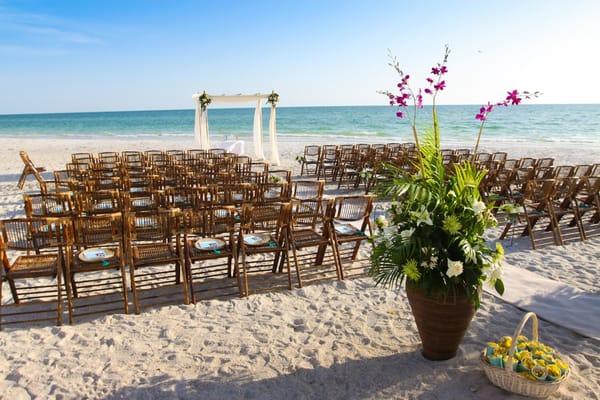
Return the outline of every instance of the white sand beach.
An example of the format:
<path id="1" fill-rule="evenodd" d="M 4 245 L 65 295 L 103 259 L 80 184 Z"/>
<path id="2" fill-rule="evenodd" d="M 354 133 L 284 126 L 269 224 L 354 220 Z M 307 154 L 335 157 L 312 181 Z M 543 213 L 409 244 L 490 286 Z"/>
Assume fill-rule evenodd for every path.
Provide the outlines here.
<path id="1" fill-rule="evenodd" d="M 358 278 L 340 282 L 333 280 L 288 291 L 252 295 L 248 298 L 230 298 L 201 301 L 194 305 L 177 305 L 145 309 L 141 315 L 110 314 L 87 318 L 65 326 L 19 326 L 0 330 L 0 398 L 10 400 L 33 399 L 437 399 L 493 399 L 518 398 L 491 385 L 479 365 L 479 354 L 487 341 L 511 334 L 525 312 L 486 293 L 456 357 L 446 362 L 429 362 L 419 353 L 419 337 L 404 291 L 375 287 L 371 278 Z M 35 163 L 50 170 L 62 168 L 72 153 L 145 149 L 195 148 L 191 141 L 173 139 L 141 141 L 117 139 L 16 139 L 2 138 L 0 144 L 0 219 L 23 215 L 22 192 L 15 187 L 23 166 L 17 152 L 25 149 Z M 507 263 L 598 295 L 599 279 L 600 237 L 586 241 L 532 250 L 528 238 L 517 238 L 511 247 L 506 240 Z M 572 367 L 571 377 L 554 399 L 600 399 L 600 341 L 578 335 L 564 327 L 541 321 L 541 340 L 564 354 Z M 555 156 L 558 164 L 600 162 L 600 150 L 552 146 L 533 148 L 495 148 L 491 143 L 483 143 L 486 149 L 508 151 L 510 157 L 531 156 Z M 305 142 L 283 139 L 280 143 L 283 165 L 298 170 L 294 157 L 302 152 Z M 9 292 L 4 290 L 2 302 L 9 302 Z M 30 180 L 25 190 L 35 190 L 35 184 Z M 589 318 L 600 318 L 600 310 L 595 310 Z M 490 232 L 490 238 L 497 238 L 497 232 Z"/>

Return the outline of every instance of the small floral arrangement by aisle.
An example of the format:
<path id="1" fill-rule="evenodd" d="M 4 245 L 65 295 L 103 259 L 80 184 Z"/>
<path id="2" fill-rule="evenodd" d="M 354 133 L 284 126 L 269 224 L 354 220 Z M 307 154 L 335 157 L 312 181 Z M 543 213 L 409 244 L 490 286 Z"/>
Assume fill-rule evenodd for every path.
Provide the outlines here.
<path id="1" fill-rule="evenodd" d="M 512 370 L 518 373 L 523 377 L 532 381 L 542 381 L 553 382 L 562 380 L 569 373 L 569 366 L 553 348 L 537 341 L 530 340 L 525 336 L 521 335 L 517 337 L 517 342 L 512 362 Z M 483 359 L 485 362 L 494 367 L 503 368 L 507 366 L 512 339 L 510 336 L 504 336 L 498 342 L 488 342 Z"/>
<path id="2" fill-rule="evenodd" d="M 373 239 L 374 247 L 370 272 L 377 284 L 390 285 L 401 285 L 405 280 L 412 285 L 420 287 L 429 293 L 455 294 L 459 291 L 466 294 L 475 307 L 479 306 L 481 287 L 486 280 L 501 295 L 505 289 L 500 275 L 504 250 L 499 243 L 493 248 L 488 246 L 484 237 L 485 231 L 497 223 L 492 211 L 492 205 L 486 205 L 481 198 L 479 187 L 487 171 L 478 168 L 472 160 L 454 165 L 452 170 L 447 169 L 441 151 L 440 128 L 437 115 L 436 98 L 446 87 L 447 64 L 449 52 L 447 46 L 443 59 L 432 68 L 424 88 L 416 90 L 410 86 L 410 76 L 402 71 L 396 58 L 392 58 L 391 66 L 399 73 L 398 93 L 381 92 L 388 97 L 390 105 L 397 107 L 396 117 L 409 121 L 416 149 L 415 172 L 411 173 L 393 165 L 385 165 L 385 173 L 389 178 L 378 187 L 379 194 L 392 202 L 386 216 L 379 216 L 375 222 L 379 229 Z M 484 125 L 495 106 L 519 105 L 523 99 L 539 95 L 526 92 L 522 95 L 517 90 L 511 90 L 504 100 L 482 106 L 475 118 L 479 123 L 479 130 L 473 154 L 477 152 Z M 432 127 L 420 134 L 417 128 L 417 113 L 422 109 L 425 96 L 430 96 L 432 103 Z"/>

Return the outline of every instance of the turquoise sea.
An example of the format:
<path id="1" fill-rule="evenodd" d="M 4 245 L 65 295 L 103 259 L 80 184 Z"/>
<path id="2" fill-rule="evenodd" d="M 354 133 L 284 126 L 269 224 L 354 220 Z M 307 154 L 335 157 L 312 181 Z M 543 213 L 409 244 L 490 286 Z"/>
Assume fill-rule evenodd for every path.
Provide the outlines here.
<path id="1" fill-rule="evenodd" d="M 165 110 L 161 111 L 135 111 L 41 114 L 0 115 L 0 137 L 74 137 L 85 138 L 102 136 L 109 137 L 124 137 L 193 136 L 194 110 Z M 486 140 L 509 142 L 552 142 L 576 143 L 600 145 L 600 104 L 594 105 L 524 105 L 516 107 L 499 108 L 490 115 L 486 130 Z M 394 108 L 386 106 L 343 106 L 337 107 L 278 107 L 277 118 L 278 134 L 283 135 L 326 138 L 357 137 L 362 141 L 397 140 L 410 140 L 410 131 L 407 123 L 396 118 Z M 480 107 L 475 105 L 439 105 L 439 116 L 445 141 L 469 141 L 476 135 L 478 124 L 474 117 Z M 251 135 L 254 110 L 249 108 L 209 109 L 209 128 L 211 136 L 246 137 Z M 429 124 L 430 111 L 427 107 L 421 111 L 420 124 Z M 263 111 L 265 129 L 267 127 L 268 109 Z"/>

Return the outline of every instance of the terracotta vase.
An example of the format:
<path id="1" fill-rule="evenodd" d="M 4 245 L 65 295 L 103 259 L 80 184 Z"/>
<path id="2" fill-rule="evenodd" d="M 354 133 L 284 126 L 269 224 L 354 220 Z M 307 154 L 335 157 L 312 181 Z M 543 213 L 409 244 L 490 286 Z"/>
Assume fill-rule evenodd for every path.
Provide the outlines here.
<path id="1" fill-rule="evenodd" d="M 436 361 L 446 360 L 454 357 L 475 313 L 475 308 L 470 302 L 464 291 L 457 291 L 456 295 L 452 294 L 446 296 L 433 294 L 429 296 L 420 288 L 407 283 L 406 287 L 407 295 L 422 343 L 422 353 L 425 358 Z"/>

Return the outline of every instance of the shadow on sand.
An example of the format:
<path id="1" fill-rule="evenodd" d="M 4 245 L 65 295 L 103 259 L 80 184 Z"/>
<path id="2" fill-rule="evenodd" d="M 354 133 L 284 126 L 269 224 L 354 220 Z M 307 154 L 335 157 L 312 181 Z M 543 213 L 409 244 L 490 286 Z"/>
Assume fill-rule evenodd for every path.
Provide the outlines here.
<path id="1" fill-rule="evenodd" d="M 452 361 L 435 363 L 424 360 L 419 350 L 414 348 L 389 356 L 347 361 L 327 367 L 317 366 L 312 369 L 298 369 L 288 374 L 260 380 L 252 380 L 250 370 L 247 376 L 237 377 L 228 381 L 224 378 L 216 377 L 202 377 L 202 367 L 198 368 L 199 378 L 187 380 L 175 380 L 165 375 L 153 377 L 136 386 L 126 386 L 106 397 L 107 400 L 128 399 L 306 399 L 414 398 L 416 392 L 420 392 L 419 399 L 436 398 L 485 398 L 504 393 L 487 383 L 482 385 L 486 378 L 478 368 L 465 368 Z M 459 374 L 459 379 L 449 379 L 446 373 L 447 369 L 454 369 L 453 375 Z M 436 394 L 427 394 L 427 390 L 434 390 Z"/>

